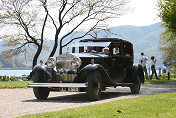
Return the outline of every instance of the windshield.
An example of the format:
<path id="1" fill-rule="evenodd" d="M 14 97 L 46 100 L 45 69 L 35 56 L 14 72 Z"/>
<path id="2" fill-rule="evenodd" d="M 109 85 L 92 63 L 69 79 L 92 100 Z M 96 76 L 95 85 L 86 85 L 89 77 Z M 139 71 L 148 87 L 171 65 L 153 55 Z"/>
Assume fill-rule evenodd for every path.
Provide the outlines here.
<path id="1" fill-rule="evenodd" d="M 109 52 L 109 46 L 111 42 L 77 42 L 79 43 L 74 43 L 68 47 L 72 49 L 72 53 L 76 53 L 74 52 L 79 53 L 103 53 L 108 54 Z"/>
<path id="2" fill-rule="evenodd" d="M 105 47 L 110 46 L 108 45 L 112 42 L 81 42 L 77 43 L 75 45 L 75 43 L 68 47 L 85 47 L 89 46 L 98 47 Z"/>

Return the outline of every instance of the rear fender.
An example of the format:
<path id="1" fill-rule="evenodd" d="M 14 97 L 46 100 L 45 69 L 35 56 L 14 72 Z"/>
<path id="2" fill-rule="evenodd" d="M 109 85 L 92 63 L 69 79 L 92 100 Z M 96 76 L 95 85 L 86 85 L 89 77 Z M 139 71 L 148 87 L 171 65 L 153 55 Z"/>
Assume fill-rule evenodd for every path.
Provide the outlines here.
<path id="1" fill-rule="evenodd" d="M 144 83 L 145 78 L 144 80 L 144 74 L 143 69 L 141 65 L 138 65 L 138 75 L 140 79 L 140 82 L 143 83 Z"/>
<path id="2" fill-rule="evenodd" d="M 132 73 L 132 77 L 133 83 L 135 83 L 139 80 L 136 80 L 137 73 L 138 67 L 137 66 L 133 66 L 133 67 L 132 71 L 133 69 Z"/>
<path id="3" fill-rule="evenodd" d="M 141 83 L 144 83 L 144 76 L 142 66 L 138 65 L 139 66 L 133 66 L 133 71 L 132 75 L 133 79 L 134 82 L 138 82 L 139 80 L 136 80 L 136 76 L 138 76 L 139 77 Z"/>

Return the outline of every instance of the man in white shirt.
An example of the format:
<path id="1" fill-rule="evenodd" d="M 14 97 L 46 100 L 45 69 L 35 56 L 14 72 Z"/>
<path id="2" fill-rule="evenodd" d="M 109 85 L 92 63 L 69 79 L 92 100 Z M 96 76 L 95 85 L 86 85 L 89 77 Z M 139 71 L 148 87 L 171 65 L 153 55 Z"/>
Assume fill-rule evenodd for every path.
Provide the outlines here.
<path id="1" fill-rule="evenodd" d="M 146 80 L 148 80 L 148 75 L 146 66 L 146 62 L 148 59 L 144 53 L 141 53 L 141 57 L 139 59 L 139 64 L 141 64 L 146 77 Z"/>

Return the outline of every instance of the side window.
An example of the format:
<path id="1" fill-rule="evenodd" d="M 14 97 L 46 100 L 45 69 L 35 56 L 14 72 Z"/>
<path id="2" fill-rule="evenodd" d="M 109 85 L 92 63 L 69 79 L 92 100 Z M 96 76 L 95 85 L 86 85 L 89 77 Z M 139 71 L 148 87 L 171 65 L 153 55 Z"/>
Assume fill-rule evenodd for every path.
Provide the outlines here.
<path id="1" fill-rule="evenodd" d="M 114 44 L 113 47 L 113 55 L 119 55 L 120 53 L 120 44 Z"/>
<path id="2" fill-rule="evenodd" d="M 72 47 L 72 48 L 71 52 L 73 53 L 77 53 L 80 52 L 78 53 L 84 52 L 84 47 L 78 47 L 80 48 L 76 47 Z M 69 52 L 70 52 L 70 51 L 69 50 Z"/>
<path id="3" fill-rule="evenodd" d="M 84 47 L 79 47 L 79 53 L 84 52 Z"/>
<path id="4" fill-rule="evenodd" d="M 120 52 L 118 47 L 114 47 L 113 50 L 113 54 L 118 55 Z"/>
<path id="5" fill-rule="evenodd" d="M 125 56 L 132 56 L 133 55 L 133 51 L 132 46 L 131 44 L 124 44 L 124 52 Z"/>
<path id="6" fill-rule="evenodd" d="M 75 53 L 75 47 L 72 47 L 72 53 Z"/>

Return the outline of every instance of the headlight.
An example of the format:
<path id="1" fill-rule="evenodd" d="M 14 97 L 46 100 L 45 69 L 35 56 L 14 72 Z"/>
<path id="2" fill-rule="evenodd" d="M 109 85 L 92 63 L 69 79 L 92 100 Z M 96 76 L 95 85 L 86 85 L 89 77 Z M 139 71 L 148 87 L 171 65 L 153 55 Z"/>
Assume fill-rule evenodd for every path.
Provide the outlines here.
<path id="1" fill-rule="evenodd" d="M 47 66 L 50 68 L 54 68 L 56 66 L 56 62 L 54 58 L 53 57 L 49 57 L 47 61 Z"/>
<path id="2" fill-rule="evenodd" d="M 78 57 L 73 57 L 71 62 L 72 68 L 79 68 L 81 64 L 81 59 Z"/>

